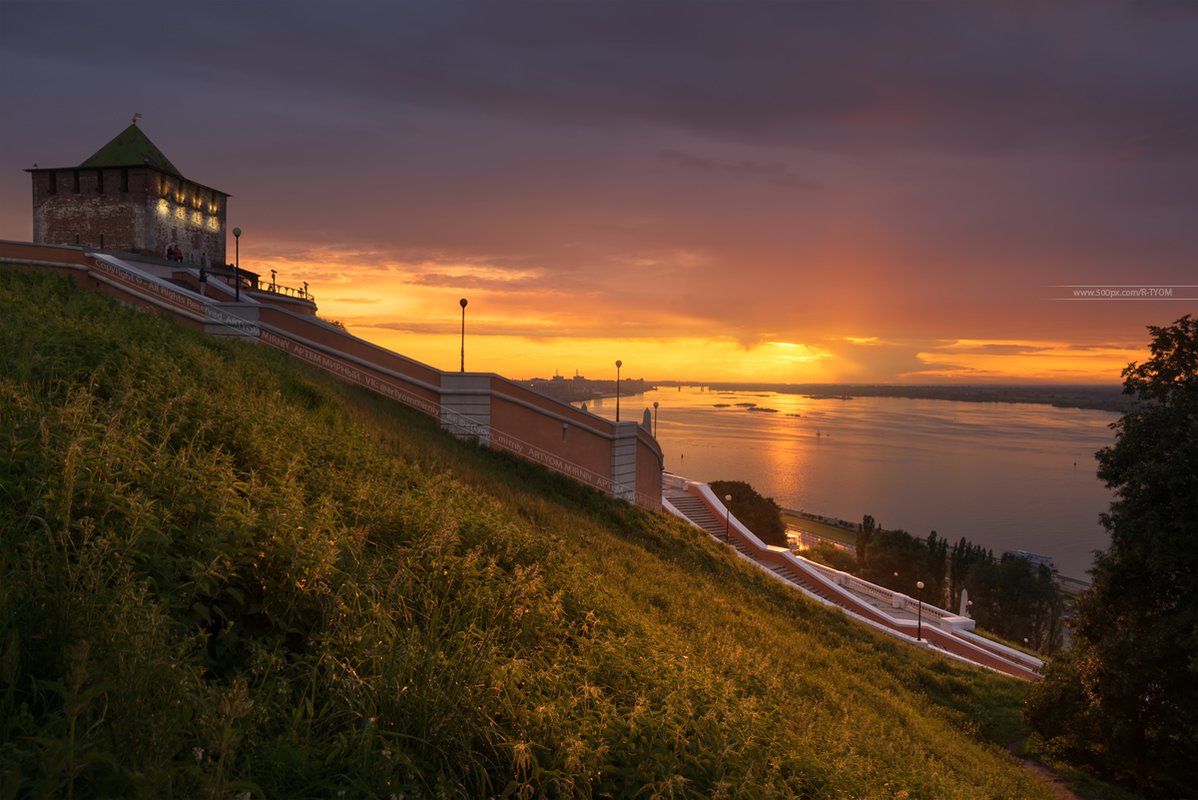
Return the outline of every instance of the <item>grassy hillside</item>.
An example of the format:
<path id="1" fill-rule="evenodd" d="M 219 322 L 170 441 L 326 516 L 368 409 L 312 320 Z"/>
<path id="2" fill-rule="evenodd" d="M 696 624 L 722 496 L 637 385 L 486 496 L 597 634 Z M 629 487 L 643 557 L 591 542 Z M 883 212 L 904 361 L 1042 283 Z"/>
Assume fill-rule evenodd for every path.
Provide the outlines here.
<path id="1" fill-rule="evenodd" d="M 675 519 L 627 506 L 525 463 L 451 440 L 429 418 L 330 379 L 265 348 L 207 337 L 115 305 L 56 278 L 18 274 L 0 265 L 0 796 L 262 797 L 1047 797 L 1000 747 L 1019 735 L 1023 684 L 896 644 L 798 596 Z"/>

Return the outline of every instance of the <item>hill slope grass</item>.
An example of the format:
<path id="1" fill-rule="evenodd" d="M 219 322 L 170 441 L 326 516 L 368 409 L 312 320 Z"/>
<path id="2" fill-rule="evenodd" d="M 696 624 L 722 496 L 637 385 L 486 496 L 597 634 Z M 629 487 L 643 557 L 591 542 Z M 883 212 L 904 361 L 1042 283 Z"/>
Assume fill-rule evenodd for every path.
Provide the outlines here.
<path id="1" fill-rule="evenodd" d="M 1000 746 L 1020 735 L 1021 683 L 900 646 L 802 598 L 675 519 L 627 506 L 534 466 L 449 439 L 429 418 L 330 379 L 265 348 L 208 337 L 117 306 L 59 279 L 0 270 L 0 796 L 262 797 L 1045 797 Z"/>

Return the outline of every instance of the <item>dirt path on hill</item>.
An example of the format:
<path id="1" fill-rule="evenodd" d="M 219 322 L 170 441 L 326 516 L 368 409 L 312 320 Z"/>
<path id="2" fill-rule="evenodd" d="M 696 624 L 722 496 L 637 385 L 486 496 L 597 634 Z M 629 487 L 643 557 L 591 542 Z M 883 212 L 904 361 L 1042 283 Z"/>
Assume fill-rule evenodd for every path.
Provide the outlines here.
<path id="1" fill-rule="evenodd" d="M 1025 771 L 1047 786 L 1059 800 L 1083 800 L 1070 790 L 1065 780 L 1057 773 L 1044 765 L 1037 762 L 1021 758 L 1021 764 Z"/>
<path id="2" fill-rule="evenodd" d="M 1058 800 L 1084 800 L 1069 788 L 1064 778 L 1057 772 L 1041 762 L 1026 758 L 1021 755 L 1023 739 L 1011 743 L 1006 749 L 1017 759 L 1024 770 L 1038 781 L 1047 786 Z"/>

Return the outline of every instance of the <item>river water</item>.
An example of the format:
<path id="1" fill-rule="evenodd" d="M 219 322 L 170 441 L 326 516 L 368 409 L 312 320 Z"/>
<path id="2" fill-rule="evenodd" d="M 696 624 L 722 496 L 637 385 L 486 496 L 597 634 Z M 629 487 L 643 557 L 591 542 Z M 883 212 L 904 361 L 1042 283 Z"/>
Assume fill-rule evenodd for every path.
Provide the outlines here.
<path id="1" fill-rule="evenodd" d="M 954 542 L 962 536 L 999 553 L 1020 548 L 1051 555 L 1063 574 L 1083 579 L 1092 562 L 1092 551 L 1107 548 L 1109 538 L 1098 522 L 1098 514 L 1108 508 L 1112 494 L 1096 477 L 1095 451 L 1114 442 L 1109 425 L 1119 417 L 1117 413 L 1037 405 L 891 398 L 826 399 L 768 392 L 705 391 L 698 387 L 673 387 L 621 398 L 621 419 L 641 421 L 643 410 L 659 402 L 657 436 L 664 450 L 666 470 L 696 480 L 744 480 L 785 507 L 856 521 L 870 513 L 885 528 L 901 528 L 922 538 L 932 530 Z M 590 402 L 589 410 L 611 419 L 616 414 L 614 397 Z"/>

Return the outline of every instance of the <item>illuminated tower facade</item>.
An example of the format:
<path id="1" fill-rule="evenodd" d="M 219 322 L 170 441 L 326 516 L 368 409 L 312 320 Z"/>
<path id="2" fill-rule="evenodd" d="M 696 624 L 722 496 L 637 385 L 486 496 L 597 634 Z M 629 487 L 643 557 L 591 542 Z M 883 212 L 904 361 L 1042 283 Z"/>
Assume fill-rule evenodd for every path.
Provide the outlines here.
<path id="1" fill-rule="evenodd" d="M 86 161 L 74 167 L 29 169 L 32 179 L 33 243 L 68 245 L 161 257 L 194 265 L 213 266 L 226 264 L 226 210 L 228 194 L 187 179 L 137 126 L 136 120 Z"/>

